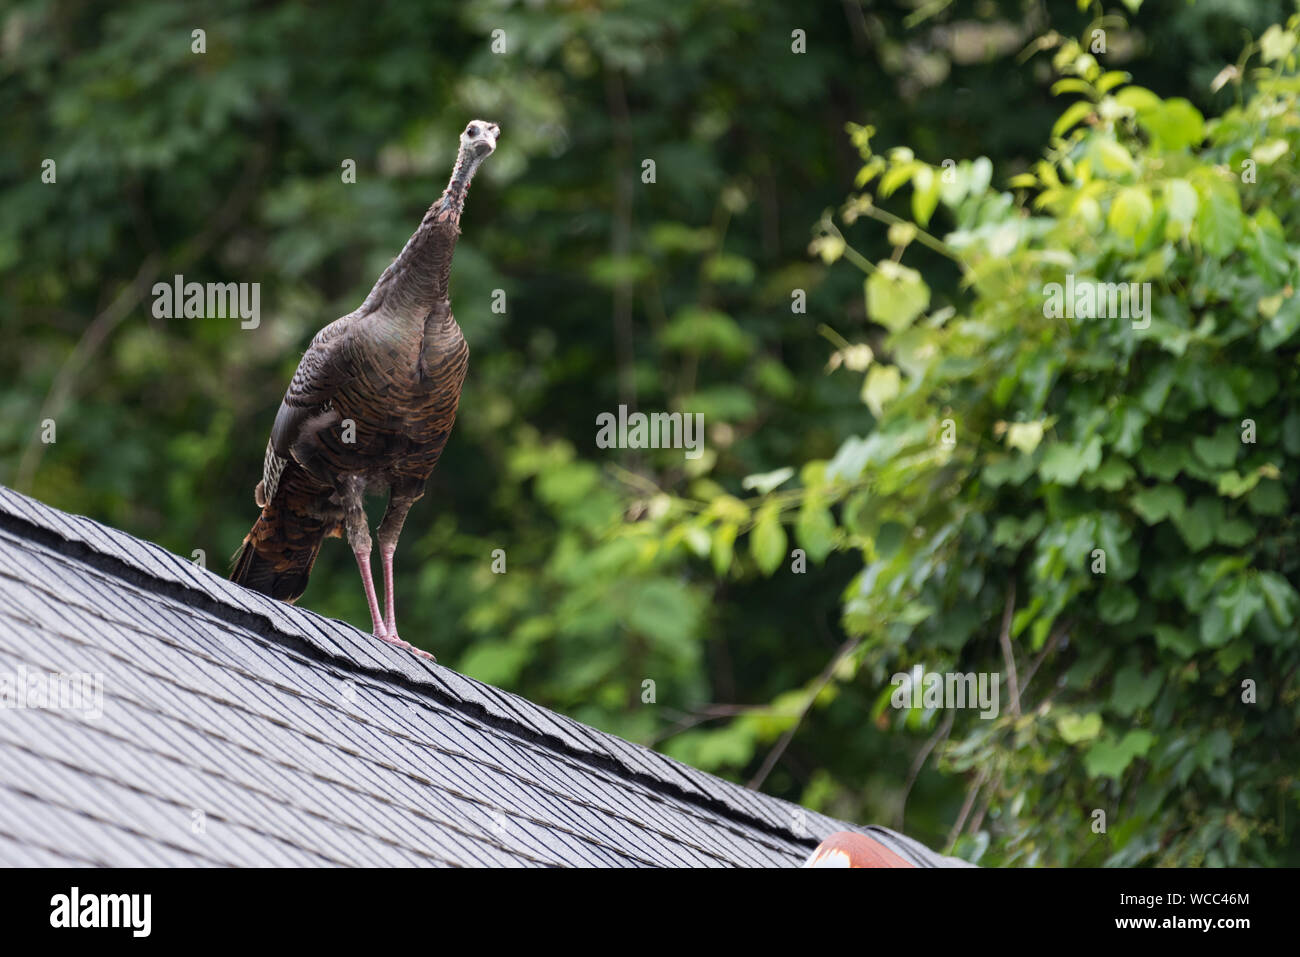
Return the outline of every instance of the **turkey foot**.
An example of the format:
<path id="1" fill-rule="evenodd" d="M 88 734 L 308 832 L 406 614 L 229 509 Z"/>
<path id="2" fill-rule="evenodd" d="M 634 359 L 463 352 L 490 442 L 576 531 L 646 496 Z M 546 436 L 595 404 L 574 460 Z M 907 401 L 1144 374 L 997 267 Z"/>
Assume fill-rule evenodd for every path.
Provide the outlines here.
<path id="1" fill-rule="evenodd" d="M 358 548 L 355 553 L 373 623 L 373 633 L 376 638 L 420 656 L 436 661 L 435 657 L 430 653 L 415 647 L 397 636 L 396 632 L 386 624 L 380 611 L 371 571 L 368 548 Z"/>
<path id="2" fill-rule="evenodd" d="M 376 632 L 375 637 L 385 642 L 405 650 L 411 653 L 428 659 L 435 662 L 437 661 L 436 657 L 431 653 L 410 644 L 395 634 L 383 634 Z"/>

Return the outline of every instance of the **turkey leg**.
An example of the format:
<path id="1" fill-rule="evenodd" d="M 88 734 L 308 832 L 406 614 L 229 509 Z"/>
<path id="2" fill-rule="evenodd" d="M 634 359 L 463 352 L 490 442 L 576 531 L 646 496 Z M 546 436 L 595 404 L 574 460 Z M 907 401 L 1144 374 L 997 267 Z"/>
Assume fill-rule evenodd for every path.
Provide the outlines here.
<path id="1" fill-rule="evenodd" d="M 392 639 L 398 638 L 395 620 L 394 559 L 396 547 L 407 515 L 411 507 L 422 495 L 422 488 L 395 488 L 392 491 L 386 512 L 377 532 L 380 547 L 385 591 L 385 622 L 387 636 Z"/>
<path id="2" fill-rule="evenodd" d="M 384 641 L 426 657 L 433 658 L 428 653 L 415 648 L 390 632 L 381 614 L 374 583 L 370 561 L 372 543 L 362 502 L 365 482 L 358 476 L 350 475 L 344 478 L 340 490 L 348 540 L 356 558 L 372 619 L 374 636 Z"/>

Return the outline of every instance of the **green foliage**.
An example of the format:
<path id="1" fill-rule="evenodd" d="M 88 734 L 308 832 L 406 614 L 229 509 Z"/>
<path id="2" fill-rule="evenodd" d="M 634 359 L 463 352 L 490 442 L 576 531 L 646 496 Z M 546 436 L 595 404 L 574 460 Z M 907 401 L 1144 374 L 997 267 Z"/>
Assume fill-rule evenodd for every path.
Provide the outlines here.
<path id="1" fill-rule="evenodd" d="M 1072 80 L 1056 87 L 1087 98 L 1065 109 L 1043 159 L 1015 179 L 1016 193 L 999 192 L 970 166 L 952 170 L 938 204 L 954 225 L 942 240 L 922 231 L 936 209 L 913 202 L 909 229 L 863 194 L 849 197 L 840 219 L 878 218 L 897 249 L 920 240 L 949 257 L 968 292 L 930 314 L 932 291 L 920 272 L 897 261 L 868 262 L 825 217 L 813 250 L 866 271 L 865 315 L 884 330 L 870 345 L 843 343 L 832 364 L 863 375 L 862 398 L 877 423 L 827 461 L 803 468 L 804 487 L 782 497 L 787 513 L 838 500 L 838 530 L 822 538 L 861 555 L 864 565 L 844 592 L 844 627 L 857 640 L 845 683 L 911 669 L 1010 673 L 1012 663 L 996 638 L 1001 633 L 1023 683 L 995 721 L 958 714 L 940 760 L 949 772 L 972 773 L 971 792 L 987 829 L 957 845 L 992 863 L 1190 864 L 1293 861 L 1300 733 L 1299 530 L 1294 519 L 1300 461 L 1292 431 L 1300 409 L 1300 340 L 1290 312 L 1300 281 L 1300 204 L 1291 167 L 1276 160 L 1300 149 L 1300 80 L 1290 53 L 1253 75 L 1240 104 L 1208 122 L 1190 103 L 1116 80 L 1067 42 L 1055 62 Z M 927 195 L 944 174 L 897 148 L 881 159 L 861 136 L 861 188 L 877 179 L 882 197 L 907 185 Z M 771 575 L 774 503 L 762 504 L 751 536 L 760 571 Z M 1073 295 L 1076 287 L 1148 282 L 1151 308 L 1088 288 L 1092 304 Z M 905 710 L 892 722 L 898 729 L 936 724 L 939 715 Z M 1093 832 L 1093 809 L 1105 811 L 1109 829 Z"/>

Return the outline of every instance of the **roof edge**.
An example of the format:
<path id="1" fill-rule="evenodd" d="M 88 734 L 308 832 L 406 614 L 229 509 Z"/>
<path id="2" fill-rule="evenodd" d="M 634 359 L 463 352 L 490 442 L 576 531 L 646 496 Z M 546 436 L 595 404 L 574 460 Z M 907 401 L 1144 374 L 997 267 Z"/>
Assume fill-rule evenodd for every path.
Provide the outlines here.
<path id="1" fill-rule="evenodd" d="M 312 660 L 387 682 L 480 722 L 598 770 L 632 781 L 654 792 L 812 851 L 825 835 L 837 830 L 852 830 L 893 839 L 890 846 L 921 866 L 935 866 L 936 853 L 887 829 L 844 823 L 775 797 L 748 790 L 603 731 L 595 730 L 512 694 L 378 642 L 352 626 L 238 587 L 157 545 L 81 516 L 72 516 L 0 484 L 0 531 L 32 542 L 134 586 L 201 611 Z M 508 713 L 510 702 L 493 702 L 488 695 L 516 699 L 543 713 L 557 732 L 552 734 Z M 632 765 L 633 756 L 677 776 L 682 784 Z M 700 778 L 724 786 L 727 799 L 707 792 Z M 582 737 L 609 746 L 606 751 L 583 745 Z M 747 811 L 741 802 L 748 803 L 769 812 L 767 816 Z M 131 542 L 141 554 L 126 550 L 125 543 Z M 806 821 L 807 826 L 796 829 L 795 821 Z"/>

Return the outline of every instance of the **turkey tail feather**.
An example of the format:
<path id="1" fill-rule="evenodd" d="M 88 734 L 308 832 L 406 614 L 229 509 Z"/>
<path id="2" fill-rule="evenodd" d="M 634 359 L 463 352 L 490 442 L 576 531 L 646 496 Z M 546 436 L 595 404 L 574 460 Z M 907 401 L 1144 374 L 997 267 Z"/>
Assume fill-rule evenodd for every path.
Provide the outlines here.
<path id="1" fill-rule="evenodd" d="M 315 487 L 300 468 L 291 467 L 270 502 L 266 504 L 233 560 L 232 581 L 277 599 L 292 603 L 304 592 L 324 539 L 331 534 L 337 534 L 337 521 L 323 514 L 318 500 L 329 491 Z"/>
<path id="2" fill-rule="evenodd" d="M 323 534 L 313 543 L 305 543 L 294 549 L 278 548 L 275 555 L 264 555 L 259 551 L 257 542 L 259 527 L 264 522 L 260 517 L 235 557 L 231 581 L 279 600 L 294 603 L 306 589 L 310 575 L 324 538 Z"/>

